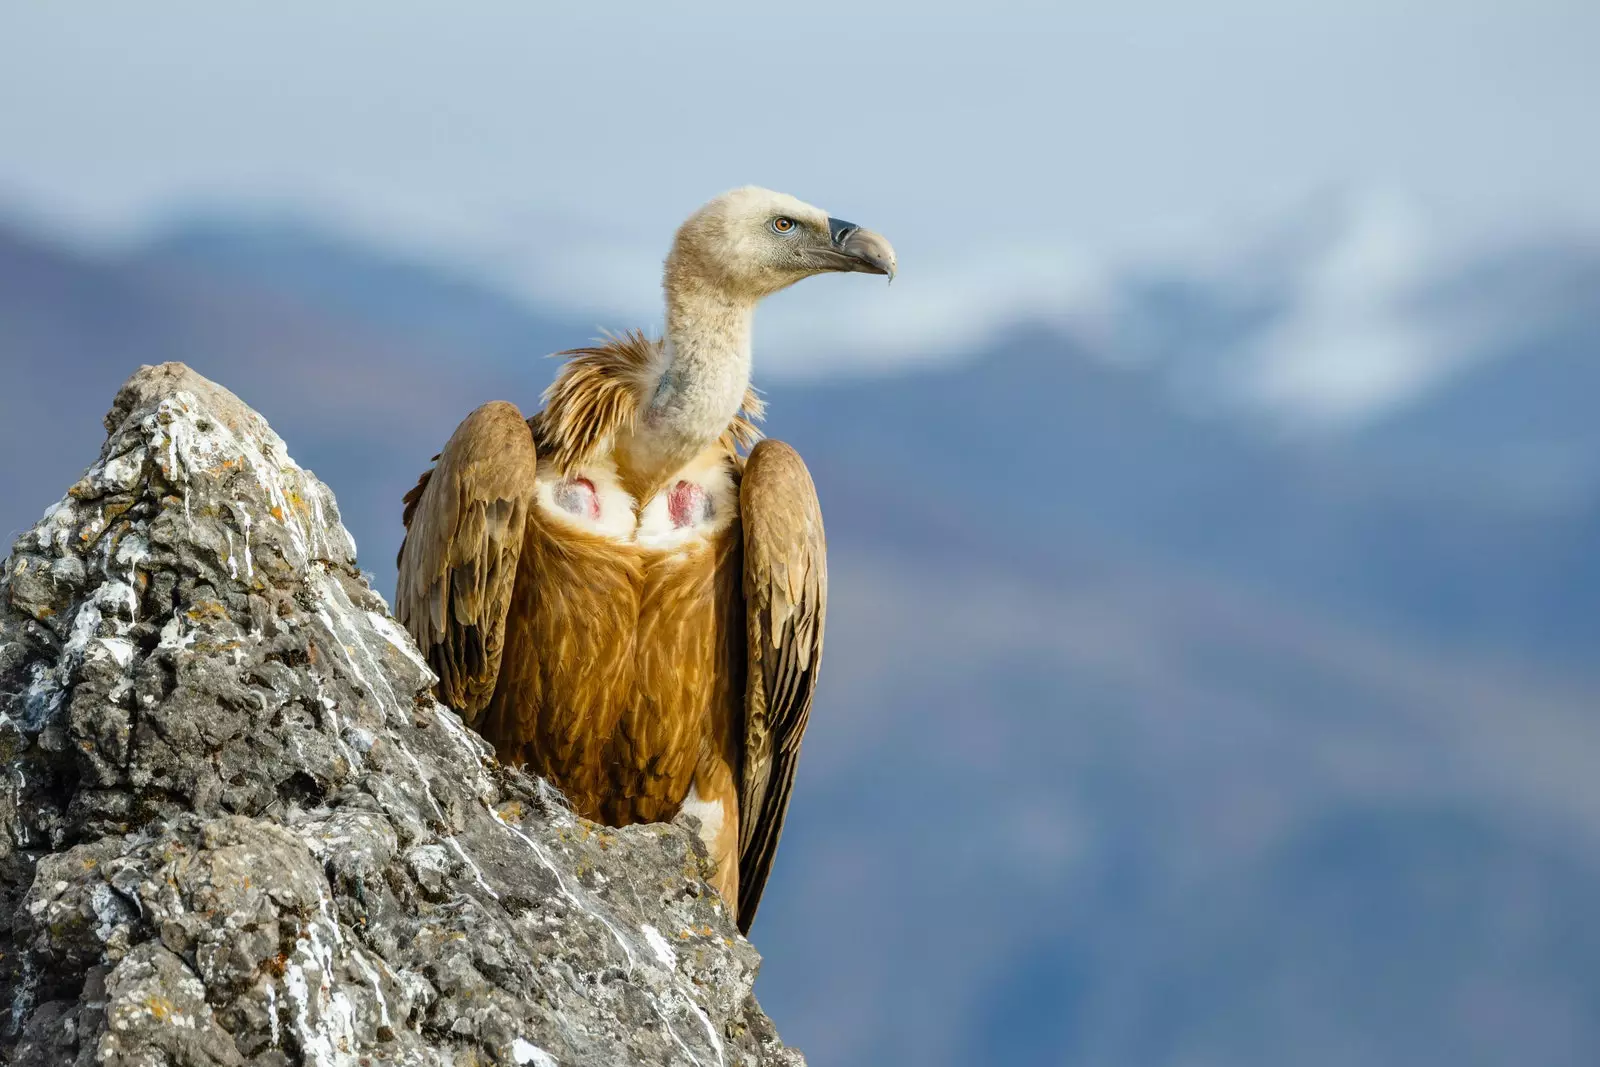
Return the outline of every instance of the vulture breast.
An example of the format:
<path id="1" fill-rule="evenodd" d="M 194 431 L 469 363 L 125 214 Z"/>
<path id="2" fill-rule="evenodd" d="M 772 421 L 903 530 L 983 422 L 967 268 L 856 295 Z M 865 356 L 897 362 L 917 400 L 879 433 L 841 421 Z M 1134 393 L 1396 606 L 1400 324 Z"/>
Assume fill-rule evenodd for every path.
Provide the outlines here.
<path id="1" fill-rule="evenodd" d="M 728 833 L 737 832 L 736 787 L 745 666 L 738 488 L 730 461 L 719 450 L 684 469 L 650 500 L 636 501 L 610 466 L 594 465 L 564 475 L 540 471 L 513 593 L 500 672 L 483 731 L 495 742 L 502 760 L 522 763 L 561 787 L 579 813 L 614 825 L 671 819 L 694 790 L 698 804 L 718 804 Z"/>

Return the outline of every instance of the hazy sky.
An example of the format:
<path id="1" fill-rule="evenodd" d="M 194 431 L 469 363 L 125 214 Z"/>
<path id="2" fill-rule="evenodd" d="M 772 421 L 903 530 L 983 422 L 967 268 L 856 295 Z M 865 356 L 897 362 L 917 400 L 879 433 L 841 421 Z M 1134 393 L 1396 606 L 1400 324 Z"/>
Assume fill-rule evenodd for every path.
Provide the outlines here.
<path id="1" fill-rule="evenodd" d="M 1599 226 L 1600 3 L 1155 2 L 959 5 L 919 2 L 692 5 L 687 15 L 660 4 L 413 3 L 382 0 L 246 5 L 201 1 L 87 5 L 7 2 L 0 10 L 0 204 L 89 235 L 120 237 L 201 202 L 289 207 L 392 242 L 470 263 L 538 298 L 642 316 L 654 311 L 659 260 L 675 222 L 710 194 L 747 181 L 779 187 L 892 237 L 904 274 L 888 292 L 860 278 L 831 278 L 782 297 L 774 322 L 847 324 L 846 338 L 817 327 L 815 346 L 848 346 L 850 338 L 906 339 L 904 347 L 931 347 L 1021 308 L 1047 311 L 1091 305 L 1110 263 L 1151 255 L 1209 255 L 1332 190 L 1377 194 L 1428 233 L 1454 235 L 1540 224 Z"/>

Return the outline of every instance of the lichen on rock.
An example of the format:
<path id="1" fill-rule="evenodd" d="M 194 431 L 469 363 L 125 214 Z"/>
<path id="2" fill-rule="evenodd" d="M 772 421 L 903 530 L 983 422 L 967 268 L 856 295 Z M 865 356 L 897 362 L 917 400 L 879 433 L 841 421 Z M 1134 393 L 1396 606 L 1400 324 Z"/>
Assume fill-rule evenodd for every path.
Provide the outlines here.
<path id="1" fill-rule="evenodd" d="M 14 546 L 0 579 L 0 1061 L 22 1065 L 559 1064 L 799 1065 L 750 994 L 759 958 L 704 880 L 706 856 L 695 834 L 661 824 L 612 830 L 576 818 L 547 784 L 496 762 L 488 746 L 431 696 L 432 674 L 361 573 L 331 491 L 295 464 L 265 421 L 234 396 L 180 364 L 141 368 L 115 398 L 100 459 Z"/>

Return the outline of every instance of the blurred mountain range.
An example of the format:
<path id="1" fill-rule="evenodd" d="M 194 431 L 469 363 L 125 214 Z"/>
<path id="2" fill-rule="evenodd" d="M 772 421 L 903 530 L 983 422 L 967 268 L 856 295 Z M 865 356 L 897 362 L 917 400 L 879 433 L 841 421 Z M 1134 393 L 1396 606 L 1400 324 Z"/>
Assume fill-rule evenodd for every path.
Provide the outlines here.
<path id="1" fill-rule="evenodd" d="M 1421 271 L 1376 297 L 1360 285 L 1394 259 L 1338 256 L 1351 242 L 1335 219 L 1318 219 L 1221 271 L 1130 270 L 1093 328 L 1019 321 L 961 361 L 877 379 L 769 384 L 770 432 L 798 446 L 816 476 L 829 526 L 833 582 L 827 667 L 786 843 L 755 937 L 768 959 L 762 999 L 787 1038 L 821 1064 L 1593 1064 L 1600 1046 L 1600 523 L 1600 248 L 1575 239 L 1507 243 Z M 16 227 L 0 229 L 1 531 L 23 530 L 91 458 L 97 422 L 117 386 L 139 363 L 180 359 L 244 396 L 337 493 L 366 567 L 391 588 L 400 498 L 466 410 L 497 396 L 531 410 L 554 365 L 537 357 L 590 339 L 601 325 L 514 300 L 472 278 L 354 244 L 307 225 L 213 217 L 179 226 L 132 250 L 94 255 Z M 1384 386 L 1385 404 L 1315 406 L 1317 374 L 1358 392 Z M 1406 388 L 1383 383 L 1404 361 Z"/>

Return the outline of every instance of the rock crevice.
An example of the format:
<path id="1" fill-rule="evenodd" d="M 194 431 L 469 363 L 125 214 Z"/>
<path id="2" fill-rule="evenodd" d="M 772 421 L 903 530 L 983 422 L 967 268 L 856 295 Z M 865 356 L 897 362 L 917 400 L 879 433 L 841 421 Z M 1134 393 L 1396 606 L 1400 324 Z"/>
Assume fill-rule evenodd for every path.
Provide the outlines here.
<path id="1" fill-rule="evenodd" d="M 361 572 L 331 491 L 297 464 L 264 420 L 230 393 L 181 365 L 141 368 L 115 398 L 100 459 L 16 544 L 0 578 L 0 1056 L 21 1065 L 556 1064 L 799 1065 L 750 994 L 759 959 L 704 881 L 707 857 L 694 834 L 666 825 L 612 830 L 577 819 L 545 783 L 495 762 L 488 746 L 431 696 L 429 670 Z"/>

